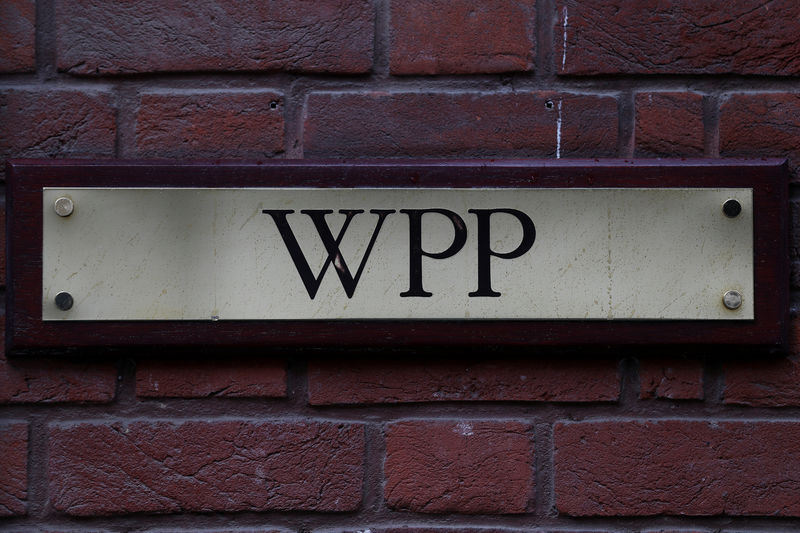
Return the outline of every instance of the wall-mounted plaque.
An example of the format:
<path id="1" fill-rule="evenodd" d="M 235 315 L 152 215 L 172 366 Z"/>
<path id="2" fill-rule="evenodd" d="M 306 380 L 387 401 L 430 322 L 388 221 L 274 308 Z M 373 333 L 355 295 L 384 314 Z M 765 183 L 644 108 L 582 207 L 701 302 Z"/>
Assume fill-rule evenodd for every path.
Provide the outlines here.
<path id="1" fill-rule="evenodd" d="M 15 161 L 9 165 L 8 237 L 10 245 L 8 335 L 12 348 L 141 344 L 289 345 L 687 343 L 780 344 L 784 341 L 787 308 L 786 267 L 786 175 L 779 161 L 602 162 L 506 161 L 390 161 L 350 162 L 276 161 L 269 164 Z"/>

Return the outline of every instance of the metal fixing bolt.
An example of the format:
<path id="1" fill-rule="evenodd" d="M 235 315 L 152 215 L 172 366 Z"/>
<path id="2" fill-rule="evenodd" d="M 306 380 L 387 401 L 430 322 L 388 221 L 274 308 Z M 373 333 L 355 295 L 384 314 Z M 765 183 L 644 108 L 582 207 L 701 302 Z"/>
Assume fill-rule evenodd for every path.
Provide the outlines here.
<path id="1" fill-rule="evenodd" d="M 66 292 L 59 292 L 55 297 L 54 301 L 57 308 L 63 311 L 67 311 L 73 307 L 74 300 L 70 293 Z"/>
<path id="2" fill-rule="evenodd" d="M 723 304 L 727 309 L 731 310 L 735 310 L 741 307 L 742 303 L 742 294 L 735 290 L 729 290 L 724 293 L 722 300 Z"/>
<path id="3" fill-rule="evenodd" d="M 730 218 L 734 218 L 738 216 L 742 211 L 742 207 L 739 201 L 732 198 L 725 201 L 722 208 L 723 212 L 726 216 Z"/>
<path id="4" fill-rule="evenodd" d="M 74 204 L 71 198 L 65 197 L 60 197 L 54 201 L 54 209 L 57 215 L 64 217 L 68 217 L 73 213 L 74 209 Z"/>

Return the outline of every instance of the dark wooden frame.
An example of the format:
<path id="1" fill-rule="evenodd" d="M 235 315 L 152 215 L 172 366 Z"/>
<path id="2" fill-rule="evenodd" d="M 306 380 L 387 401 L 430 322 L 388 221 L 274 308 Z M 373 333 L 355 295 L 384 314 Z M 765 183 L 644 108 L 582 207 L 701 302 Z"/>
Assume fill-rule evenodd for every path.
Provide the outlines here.
<path id="1" fill-rule="evenodd" d="M 9 350 L 61 349 L 73 347 L 144 346 L 395 346 L 458 345 L 549 346 L 620 345 L 756 345 L 778 347 L 786 344 L 788 323 L 788 171 L 784 160 L 697 160 L 369 160 L 331 161 L 313 160 L 253 162 L 176 162 L 158 161 L 14 160 L 7 164 L 7 248 L 8 264 L 6 337 Z M 42 271 L 42 187 L 362 187 L 661 187 L 752 187 L 754 192 L 755 321 L 678 321 L 472 320 L 220 321 L 169 321 L 43 322 L 41 318 Z"/>

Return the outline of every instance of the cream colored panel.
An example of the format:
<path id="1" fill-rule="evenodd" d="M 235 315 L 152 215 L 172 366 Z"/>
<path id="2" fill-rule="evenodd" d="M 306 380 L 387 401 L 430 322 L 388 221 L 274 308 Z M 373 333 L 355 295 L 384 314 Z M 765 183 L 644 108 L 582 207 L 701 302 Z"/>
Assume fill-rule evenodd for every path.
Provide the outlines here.
<path id="1" fill-rule="evenodd" d="M 42 315 L 45 320 L 414 319 L 753 319 L 753 193 L 748 189 L 72 189 L 44 190 L 43 279 Z M 309 295 L 273 218 L 262 210 L 295 210 L 286 217 L 315 277 L 328 257 L 314 223 L 299 210 L 333 209 L 326 219 L 336 237 L 345 218 L 339 209 L 361 209 L 365 212 L 354 216 L 341 242 L 342 257 L 355 275 L 378 219 L 371 209 L 394 209 L 381 228 L 352 298 L 347 297 L 333 264 L 328 268 L 313 299 Z M 444 209 L 457 213 L 466 224 L 466 243 L 448 259 L 422 258 L 422 282 L 431 297 L 400 297 L 409 287 L 409 216 L 400 209 Z M 528 251 L 516 259 L 490 258 L 491 284 L 500 297 L 469 297 L 478 287 L 478 218 L 469 209 L 514 209 L 525 213 L 535 225 L 535 241 Z M 490 248 L 499 253 L 514 251 L 522 240 L 522 224 L 512 215 L 498 213 L 491 216 Z M 441 252 L 453 243 L 454 229 L 449 219 L 433 212 L 422 216 L 422 244 L 424 251 Z M 733 290 L 742 294 L 742 306 L 732 311 L 722 306 L 723 293 Z M 744 208 L 738 217 L 727 218 L 720 207 L 728 198 L 736 198 Z M 69 216 L 58 215 L 53 204 L 60 198 L 71 198 L 74 208 Z M 68 292 L 75 302 L 64 312 L 53 301 L 58 292 Z"/>

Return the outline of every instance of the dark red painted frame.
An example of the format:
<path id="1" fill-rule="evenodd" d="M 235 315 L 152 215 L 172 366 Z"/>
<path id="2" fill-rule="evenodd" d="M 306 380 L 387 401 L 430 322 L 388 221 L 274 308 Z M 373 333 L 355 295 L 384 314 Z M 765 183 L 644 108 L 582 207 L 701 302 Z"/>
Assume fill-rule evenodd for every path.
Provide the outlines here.
<path id="1" fill-rule="evenodd" d="M 7 236 L 9 264 L 7 290 L 7 341 L 9 350 L 61 349 L 73 347 L 144 346 L 394 346 L 455 345 L 552 346 L 659 344 L 781 346 L 786 344 L 788 321 L 788 171 L 784 160 L 355 160 L 345 161 L 285 160 L 251 163 L 215 161 L 209 162 L 46 160 L 17 160 L 7 163 Z M 679 187 L 752 187 L 754 192 L 755 321 L 622 321 L 508 320 L 465 321 L 449 320 L 267 321 L 165 321 L 47 322 L 41 321 L 42 267 L 42 187 L 105 187 L 362 187 Z"/>

